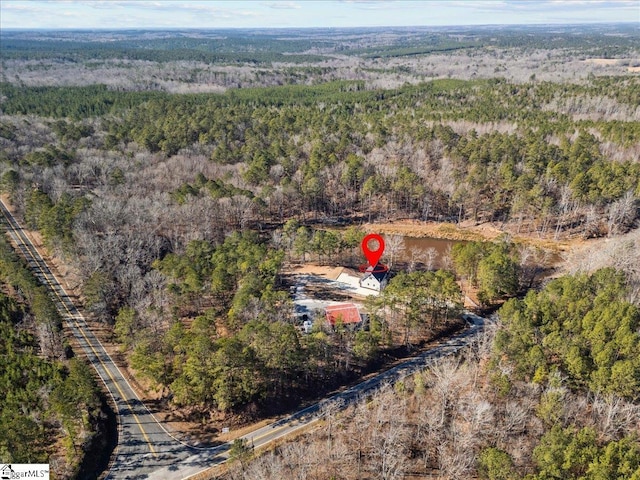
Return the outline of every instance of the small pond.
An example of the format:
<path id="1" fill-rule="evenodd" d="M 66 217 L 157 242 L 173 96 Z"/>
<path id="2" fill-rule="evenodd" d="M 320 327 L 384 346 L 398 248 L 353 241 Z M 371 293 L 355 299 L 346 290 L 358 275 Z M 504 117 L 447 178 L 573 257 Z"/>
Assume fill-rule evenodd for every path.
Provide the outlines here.
<path id="1" fill-rule="evenodd" d="M 457 240 L 438 239 L 427 237 L 408 237 L 402 237 L 401 247 L 395 255 L 393 259 L 393 263 L 411 263 L 420 264 L 429 268 L 437 269 L 446 266 L 446 262 L 451 248 L 456 244 L 465 242 Z M 386 261 L 390 260 L 389 256 L 393 247 L 388 245 L 385 252 Z"/>

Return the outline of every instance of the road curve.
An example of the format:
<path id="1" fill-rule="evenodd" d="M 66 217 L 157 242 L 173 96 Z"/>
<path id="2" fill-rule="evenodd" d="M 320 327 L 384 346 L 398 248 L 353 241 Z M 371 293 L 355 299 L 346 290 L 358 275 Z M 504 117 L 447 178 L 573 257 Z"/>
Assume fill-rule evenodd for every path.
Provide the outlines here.
<path id="1" fill-rule="evenodd" d="M 358 384 L 308 407 L 241 437 L 250 446 L 257 448 L 264 446 L 271 442 L 288 436 L 322 419 L 324 408 L 334 405 L 334 411 L 343 409 L 359 400 L 369 397 L 386 384 L 393 384 L 434 364 L 442 358 L 453 354 L 470 345 L 484 328 L 486 319 L 466 311 L 464 316 L 469 326 L 462 332 L 450 337 L 435 347 L 410 358 L 398 365 Z M 202 457 L 208 455 L 210 467 L 228 461 L 230 444 L 226 443 L 209 452 L 199 452 L 190 457 L 188 461 L 199 462 Z M 148 478 L 160 480 L 170 477 L 171 470 L 163 467 Z M 197 478 L 211 478 L 203 475 Z"/>
<path id="2" fill-rule="evenodd" d="M 191 446 L 177 439 L 160 424 L 139 398 L 129 383 L 96 336 L 90 330 L 83 316 L 11 213 L 0 198 L 0 208 L 9 234 L 41 283 L 47 286 L 60 314 L 72 332 L 109 393 L 115 406 L 118 419 L 118 444 L 105 479 L 185 479 L 197 476 L 207 470 L 228 460 L 231 443 L 209 448 Z M 467 312 L 468 328 L 444 341 L 440 345 L 413 357 L 390 369 L 332 396 L 241 437 L 250 445 L 258 448 L 285 437 L 319 420 L 326 406 L 331 405 L 340 410 L 360 399 L 368 397 L 386 383 L 392 384 L 423 369 L 469 345 L 484 328 L 485 319 Z"/>

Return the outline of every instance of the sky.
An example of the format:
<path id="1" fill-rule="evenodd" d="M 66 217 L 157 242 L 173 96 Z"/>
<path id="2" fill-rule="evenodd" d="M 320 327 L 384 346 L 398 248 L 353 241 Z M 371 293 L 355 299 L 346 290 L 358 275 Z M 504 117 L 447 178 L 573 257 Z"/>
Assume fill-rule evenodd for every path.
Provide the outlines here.
<path id="1" fill-rule="evenodd" d="M 197 0 L 1 0 L 0 5 L 0 28 L 102 29 L 151 28 L 194 28 L 325 27 L 422 26 L 500 24 L 562 24 L 612 22 L 637 22 L 640 29 L 640 0 L 373 0 L 229 0 L 225 1 Z"/>

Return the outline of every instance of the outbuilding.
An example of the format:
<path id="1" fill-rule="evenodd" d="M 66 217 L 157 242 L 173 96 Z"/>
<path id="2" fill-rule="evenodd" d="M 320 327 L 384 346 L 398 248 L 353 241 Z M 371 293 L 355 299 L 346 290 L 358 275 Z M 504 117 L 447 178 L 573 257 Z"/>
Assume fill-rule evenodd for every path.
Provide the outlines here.
<path id="1" fill-rule="evenodd" d="M 353 303 L 342 303 L 338 304 L 332 305 L 326 307 L 325 311 L 327 322 L 333 327 L 338 321 L 342 322 L 342 324 L 356 326 L 362 322 L 362 317 L 357 306 Z"/>

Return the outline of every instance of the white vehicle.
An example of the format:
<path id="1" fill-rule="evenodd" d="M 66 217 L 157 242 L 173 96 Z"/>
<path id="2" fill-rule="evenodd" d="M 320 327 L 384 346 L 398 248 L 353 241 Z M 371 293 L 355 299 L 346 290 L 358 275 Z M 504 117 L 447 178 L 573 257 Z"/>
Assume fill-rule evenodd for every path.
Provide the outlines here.
<path id="1" fill-rule="evenodd" d="M 313 326 L 313 322 L 310 320 L 305 320 L 302 325 L 303 332 L 306 334 L 310 334 L 312 332 Z"/>

